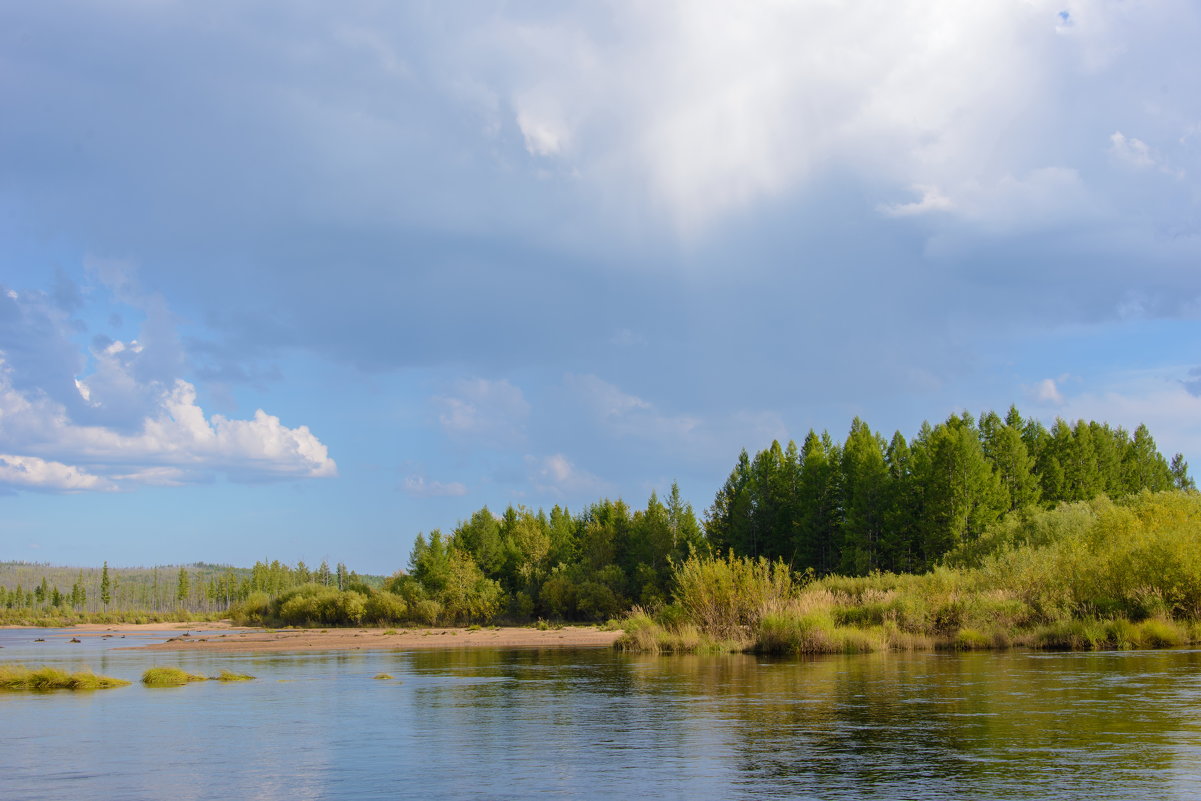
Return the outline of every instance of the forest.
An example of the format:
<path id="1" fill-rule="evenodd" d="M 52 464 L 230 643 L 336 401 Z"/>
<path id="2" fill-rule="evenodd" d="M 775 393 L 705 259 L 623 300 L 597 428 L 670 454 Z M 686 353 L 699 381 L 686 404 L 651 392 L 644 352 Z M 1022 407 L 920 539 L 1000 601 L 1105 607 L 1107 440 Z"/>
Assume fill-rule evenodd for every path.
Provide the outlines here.
<path id="1" fill-rule="evenodd" d="M 1183 457 L 1164 458 L 1145 425 L 1132 432 L 1095 422 L 1058 420 L 1049 428 L 1011 408 L 1004 419 L 994 413 L 953 415 L 934 425 L 925 422 L 909 441 L 899 431 L 887 439 L 856 417 L 844 441 L 810 431 L 800 446 L 775 442 L 752 457 L 743 451 L 701 521 L 674 484 L 665 499 L 652 494 L 644 508 L 632 509 L 621 500 L 600 500 L 574 514 L 556 505 L 549 512 L 511 506 L 498 516 L 485 506 L 450 530 L 417 534 L 407 569 L 388 576 L 357 576 L 340 564 L 335 570 L 261 562 L 249 569 L 202 566 L 172 570 L 71 570 L 18 564 L 0 565 L 0 602 L 7 622 L 42 615 L 70 616 L 141 613 L 230 615 L 240 622 L 276 625 L 451 624 L 504 620 L 604 621 L 638 609 L 669 610 L 680 600 L 685 565 L 738 558 L 775 565 L 799 581 L 924 573 L 972 565 L 1017 543 L 1017 532 L 1037 516 L 1085 502 L 1195 489 Z"/>

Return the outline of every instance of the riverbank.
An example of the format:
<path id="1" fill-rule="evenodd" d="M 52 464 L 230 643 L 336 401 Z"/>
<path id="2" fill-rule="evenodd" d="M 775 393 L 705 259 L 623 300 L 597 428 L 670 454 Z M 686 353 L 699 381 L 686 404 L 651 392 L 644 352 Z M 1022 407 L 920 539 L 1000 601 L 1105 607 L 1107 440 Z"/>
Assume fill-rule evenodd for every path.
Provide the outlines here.
<path id="1" fill-rule="evenodd" d="M 196 629 L 174 634 L 167 642 L 130 647 L 137 650 L 244 652 L 269 651 L 400 650 L 454 648 L 611 648 L 621 633 L 592 626 L 569 626 L 558 629 L 541 629 L 522 627 L 455 628 L 429 628 L 275 629 L 251 629 L 226 626 L 220 633 L 213 633 L 213 624 L 203 624 Z M 86 632 L 85 635 L 114 633 L 106 630 L 102 632 Z"/>

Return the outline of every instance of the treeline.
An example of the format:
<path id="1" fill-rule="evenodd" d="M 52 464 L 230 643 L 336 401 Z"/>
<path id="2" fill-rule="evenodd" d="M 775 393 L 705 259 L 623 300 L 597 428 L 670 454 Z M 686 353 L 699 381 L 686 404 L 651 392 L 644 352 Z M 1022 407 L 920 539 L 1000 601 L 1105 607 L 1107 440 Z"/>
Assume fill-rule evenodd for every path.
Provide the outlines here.
<path id="1" fill-rule="evenodd" d="M 353 583 L 377 587 L 383 584 L 383 576 L 360 576 L 340 562 L 332 570 L 325 560 L 314 570 L 301 561 L 294 568 L 276 561 L 260 561 L 250 569 L 204 563 L 147 567 L 110 567 L 106 562 L 101 568 L 72 568 L 25 562 L 0 562 L 0 609 L 8 613 L 3 619 L 37 614 L 50 616 L 104 614 L 115 611 L 149 613 L 186 613 L 205 615 L 226 611 L 231 605 L 246 600 L 253 592 L 265 592 L 276 595 L 294 587 L 310 583 L 342 589 Z"/>
<path id="2" fill-rule="evenodd" d="M 1057 420 L 1051 429 L 1011 408 L 1004 420 L 994 412 L 953 416 L 934 426 L 925 422 L 911 442 L 898 431 L 888 441 L 857 417 L 843 443 L 811 430 L 799 448 L 792 441 L 784 448 L 777 441 L 751 459 L 745 450 L 708 512 L 705 529 L 711 547 L 753 557 L 783 560 L 796 571 L 811 569 L 818 574 L 865 575 L 874 571 L 919 572 L 932 568 L 951 552 L 973 542 L 1006 514 L 1106 496 L 1117 499 L 1143 490 L 1189 489 L 1194 486 L 1180 453 L 1169 462 L 1160 453 L 1144 424 L 1131 433 L 1104 423 Z"/>
<path id="3" fill-rule="evenodd" d="M 783 562 L 731 554 L 691 558 L 677 567 L 674 602 L 654 610 L 638 610 L 627 618 L 620 648 L 643 651 L 749 651 L 790 654 L 897 650 L 1006 648 L 1014 645 L 1059 649 L 1118 649 L 1176 646 L 1201 642 L 1201 493 L 1171 489 L 1163 492 L 1142 491 L 1116 502 L 1105 497 L 1060 504 L 1053 510 L 1028 509 L 990 526 L 968 557 L 921 574 L 879 573 L 858 577 L 831 575 L 800 582 Z"/>
<path id="4" fill-rule="evenodd" d="M 407 573 L 397 573 L 378 589 L 352 584 L 342 592 L 313 585 L 299 586 L 277 595 L 256 593 L 234 609 L 235 618 L 247 623 L 347 625 L 363 623 L 455 624 L 488 621 L 500 616 L 516 621 L 535 618 L 598 621 L 617 616 L 636 604 L 658 606 L 670 600 L 673 590 L 672 565 L 708 547 L 691 505 L 683 501 L 675 484 L 665 503 L 652 493 L 645 509 L 633 510 L 622 501 L 601 500 L 574 516 L 558 505 L 549 512 L 510 507 L 498 517 L 485 506 L 447 535 L 438 530 L 416 536 Z"/>

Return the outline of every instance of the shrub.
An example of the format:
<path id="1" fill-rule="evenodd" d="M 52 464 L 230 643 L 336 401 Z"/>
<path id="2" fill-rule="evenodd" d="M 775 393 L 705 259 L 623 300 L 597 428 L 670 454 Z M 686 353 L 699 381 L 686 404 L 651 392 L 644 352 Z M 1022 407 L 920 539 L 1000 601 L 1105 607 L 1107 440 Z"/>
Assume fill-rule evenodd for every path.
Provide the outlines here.
<path id="1" fill-rule="evenodd" d="M 405 620 L 408 612 L 408 605 L 401 596 L 387 591 L 379 591 L 366 598 L 363 619 L 379 624 L 396 623 Z"/>
<path id="2" fill-rule="evenodd" d="M 789 569 L 781 562 L 770 562 L 764 558 L 752 559 L 728 553 L 725 559 L 693 556 L 676 567 L 674 574 L 676 585 L 675 600 L 693 622 L 709 635 L 718 638 L 738 638 L 756 627 L 770 604 L 781 604 L 793 594 L 793 581 Z"/>

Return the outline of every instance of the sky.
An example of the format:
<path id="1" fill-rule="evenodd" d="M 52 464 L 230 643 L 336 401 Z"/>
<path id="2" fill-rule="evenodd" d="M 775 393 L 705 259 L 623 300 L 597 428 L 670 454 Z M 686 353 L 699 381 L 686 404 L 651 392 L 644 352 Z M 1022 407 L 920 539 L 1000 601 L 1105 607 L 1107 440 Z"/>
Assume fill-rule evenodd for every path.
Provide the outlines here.
<path id="1" fill-rule="evenodd" d="M 1187 0 L 797 1 L 274 3 L 107 2 L 0 5 L 0 558 L 71 565 L 341 561 L 363 574 L 403 569 L 416 533 L 451 529 L 480 507 L 580 508 L 605 496 L 640 506 L 675 482 L 702 513 L 739 454 L 825 428 L 841 440 L 856 414 L 887 437 L 961 411 L 1018 409 L 1051 424 L 1057 417 L 1149 426 L 1162 451 L 1201 465 L 1201 48 L 1201 6 Z"/>

